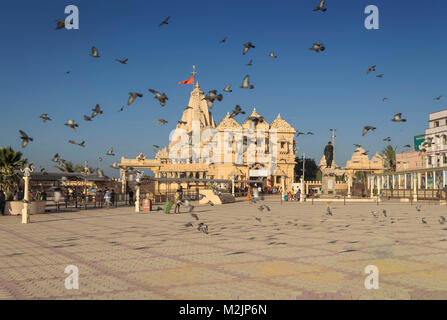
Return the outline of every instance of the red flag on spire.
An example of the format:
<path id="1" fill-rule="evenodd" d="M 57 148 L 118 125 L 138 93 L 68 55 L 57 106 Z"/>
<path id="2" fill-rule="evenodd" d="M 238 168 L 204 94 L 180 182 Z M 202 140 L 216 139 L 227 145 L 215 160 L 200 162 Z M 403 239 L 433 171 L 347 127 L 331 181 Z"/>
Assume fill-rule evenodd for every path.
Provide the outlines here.
<path id="1" fill-rule="evenodd" d="M 191 76 L 189 79 L 184 81 L 178 82 L 178 84 L 193 84 L 194 82 L 194 76 Z"/>

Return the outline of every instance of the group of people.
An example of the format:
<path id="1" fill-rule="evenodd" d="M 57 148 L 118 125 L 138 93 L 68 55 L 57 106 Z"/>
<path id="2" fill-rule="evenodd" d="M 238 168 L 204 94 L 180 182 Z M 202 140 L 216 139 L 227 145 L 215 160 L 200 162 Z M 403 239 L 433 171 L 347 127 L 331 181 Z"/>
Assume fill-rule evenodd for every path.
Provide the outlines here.
<path id="1" fill-rule="evenodd" d="M 287 192 L 288 201 L 300 201 L 301 199 L 301 191 L 298 187 L 298 190 L 295 191 L 293 187 L 290 192 L 289 190 L 288 194 Z"/>

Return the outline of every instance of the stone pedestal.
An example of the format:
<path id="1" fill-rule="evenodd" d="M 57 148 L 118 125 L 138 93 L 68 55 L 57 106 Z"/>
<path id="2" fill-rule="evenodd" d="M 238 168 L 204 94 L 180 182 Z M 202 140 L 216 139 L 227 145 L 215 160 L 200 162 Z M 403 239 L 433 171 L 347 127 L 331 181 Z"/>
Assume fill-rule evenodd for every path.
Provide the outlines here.
<path id="1" fill-rule="evenodd" d="M 326 170 L 323 170 L 322 181 L 322 195 L 331 195 L 335 196 L 336 192 L 336 175 L 330 172 L 323 172 Z"/>

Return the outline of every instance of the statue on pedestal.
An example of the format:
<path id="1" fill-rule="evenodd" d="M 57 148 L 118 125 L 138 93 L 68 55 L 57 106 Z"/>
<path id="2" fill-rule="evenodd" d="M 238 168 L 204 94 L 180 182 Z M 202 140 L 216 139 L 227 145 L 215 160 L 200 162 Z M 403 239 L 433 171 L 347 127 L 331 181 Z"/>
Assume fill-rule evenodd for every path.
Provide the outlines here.
<path id="1" fill-rule="evenodd" d="M 332 165 L 333 160 L 334 148 L 331 142 L 328 142 L 328 144 L 325 148 L 324 151 L 324 155 L 326 162 L 326 168 L 330 168 Z"/>

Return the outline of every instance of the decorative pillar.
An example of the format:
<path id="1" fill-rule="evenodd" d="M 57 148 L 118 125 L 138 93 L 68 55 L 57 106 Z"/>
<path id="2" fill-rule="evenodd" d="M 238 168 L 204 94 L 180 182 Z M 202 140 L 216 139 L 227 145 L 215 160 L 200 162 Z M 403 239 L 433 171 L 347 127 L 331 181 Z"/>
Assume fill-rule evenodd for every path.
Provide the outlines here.
<path id="1" fill-rule="evenodd" d="M 122 182 L 121 191 L 124 195 L 126 192 L 127 178 L 126 171 L 125 169 L 121 169 L 121 176 Z"/>
<path id="2" fill-rule="evenodd" d="M 22 210 L 22 224 L 27 224 L 30 222 L 29 213 L 29 207 L 28 209 L 29 203 L 29 181 L 31 172 L 33 172 L 34 168 L 33 164 L 31 166 L 24 168 L 26 169 L 21 169 L 22 174 L 23 172 L 24 186 L 24 206 Z"/>
<path id="3" fill-rule="evenodd" d="M 284 199 L 285 191 L 285 175 L 282 175 L 281 178 L 282 182 L 281 180 L 282 184 L 282 196 Z"/>
<path id="4" fill-rule="evenodd" d="M 373 198 L 374 196 L 374 180 L 373 176 L 370 176 L 370 198 Z"/>
<path id="5" fill-rule="evenodd" d="M 378 196 L 379 196 L 381 192 L 382 182 L 382 176 L 378 176 L 377 179 L 377 186 Z"/>
<path id="6" fill-rule="evenodd" d="M 418 192 L 417 194 L 418 186 L 418 178 L 420 174 L 418 173 L 414 173 L 412 174 L 413 180 L 413 201 L 416 202 L 418 201 Z"/>
<path id="7" fill-rule="evenodd" d="M 135 212 L 139 213 L 140 211 L 140 183 L 141 179 L 144 174 L 143 172 L 139 171 L 137 171 L 136 174 L 136 193 L 135 208 Z"/>
<path id="8" fill-rule="evenodd" d="M 232 194 L 234 197 L 235 193 L 235 187 L 234 189 L 235 185 L 235 181 L 234 176 L 231 177 L 232 189 Z"/>

